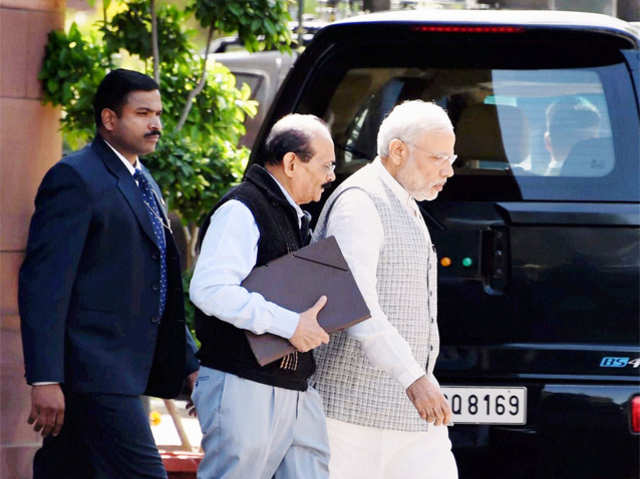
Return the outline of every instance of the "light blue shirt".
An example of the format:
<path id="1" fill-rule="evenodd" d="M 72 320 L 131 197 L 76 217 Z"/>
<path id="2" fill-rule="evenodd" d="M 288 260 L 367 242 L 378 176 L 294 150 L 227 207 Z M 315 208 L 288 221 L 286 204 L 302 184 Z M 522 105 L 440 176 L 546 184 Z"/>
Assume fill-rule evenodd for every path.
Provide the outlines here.
<path id="1" fill-rule="evenodd" d="M 267 300 L 258 293 L 249 292 L 240 283 L 246 278 L 256 265 L 260 233 L 252 213 L 241 201 L 229 200 L 212 215 L 209 226 L 203 240 L 190 285 L 189 292 L 191 301 L 204 313 L 230 323 L 238 328 L 249 330 L 257 334 L 268 332 L 288 339 L 292 336 L 299 322 L 299 312 L 293 312 Z M 299 224 L 304 213 L 291 197 L 284 187 L 275 179 L 287 200 L 296 210 Z"/>

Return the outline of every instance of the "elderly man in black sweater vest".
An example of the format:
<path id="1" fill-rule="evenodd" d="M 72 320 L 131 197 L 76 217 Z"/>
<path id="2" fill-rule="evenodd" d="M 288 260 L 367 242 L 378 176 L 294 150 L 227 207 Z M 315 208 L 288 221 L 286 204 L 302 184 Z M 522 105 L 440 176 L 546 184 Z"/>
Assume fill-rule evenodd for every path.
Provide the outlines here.
<path id="1" fill-rule="evenodd" d="M 328 342 L 328 334 L 318 325 L 316 317 L 326 302 L 324 295 L 305 312 L 290 311 L 244 289 L 240 284 L 254 268 L 306 245 L 309 241 L 309 215 L 299 205 L 319 200 L 325 185 L 334 180 L 334 147 L 325 122 L 312 115 L 291 114 L 284 117 L 274 125 L 267 140 L 265 166 L 252 165 L 243 182 L 226 194 L 207 217 L 201 230 L 200 253 L 190 287 L 190 297 L 196 307 L 196 329 L 202 346 L 198 354 L 202 366 L 193 396 L 203 433 L 202 447 L 206 453 L 198 472 L 199 479 L 219 478 L 327 478 L 329 454 L 324 414 L 319 396 L 306 382 L 316 368 L 311 349 Z M 268 332 L 288 339 L 298 351 L 261 368 L 254 358 L 243 330 L 249 330 L 257 334 Z"/>

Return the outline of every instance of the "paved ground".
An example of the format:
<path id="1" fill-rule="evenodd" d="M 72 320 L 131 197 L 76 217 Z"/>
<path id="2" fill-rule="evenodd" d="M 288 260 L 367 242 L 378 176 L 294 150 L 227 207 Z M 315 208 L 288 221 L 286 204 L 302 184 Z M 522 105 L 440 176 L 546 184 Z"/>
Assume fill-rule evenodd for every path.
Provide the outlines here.
<path id="1" fill-rule="evenodd" d="M 151 425 L 154 438 L 158 447 L 180 445 L 181 443 L 177 432 L 171 417 L 167 412 L 163 400 L 155 398 L 151 398 L 150 403 L 150 412 L 155 411 L 160 414 L 160 422 L 156 425 Z M 193 447 L 199 447 L 202 436 L 198 420 L 187 415 L 185 407 L 186 401 L 174 401 L 177 410 L 180 416 L 186 434 Z"/>

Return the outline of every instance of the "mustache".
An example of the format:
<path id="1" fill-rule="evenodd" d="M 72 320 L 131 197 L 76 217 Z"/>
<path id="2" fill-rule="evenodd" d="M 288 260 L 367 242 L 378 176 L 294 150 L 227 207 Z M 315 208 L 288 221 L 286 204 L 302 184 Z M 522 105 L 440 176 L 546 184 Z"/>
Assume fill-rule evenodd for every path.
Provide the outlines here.
<path id="1" fill-rule="evenodd" d="M 333 183 L 333 181 L 329 181 L 325 183 L 322 186 L 322 188 L 326 188 L 327 187 Z"/>
<path id="2" fill-rule="evenodd" d="M 154 130 L 154 131 L 147 133 L 144 136 L 145 138 L 153 136 L 157 136 L 159 139 L 162 135 L 162 133 L 158 130 Z"/>

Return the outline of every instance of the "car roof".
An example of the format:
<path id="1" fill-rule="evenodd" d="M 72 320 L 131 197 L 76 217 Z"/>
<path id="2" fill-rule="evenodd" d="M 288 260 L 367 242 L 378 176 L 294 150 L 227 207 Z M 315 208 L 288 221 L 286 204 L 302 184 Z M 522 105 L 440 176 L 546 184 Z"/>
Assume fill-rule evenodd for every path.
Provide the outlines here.
<path id="1" fill-rule="evenodd" d="M 274 50 L 266 50 L 254 52 L 249 52 L 245 50 L 234 50 L 229 52 L 215 53 L 211 54 L 210 58 L 225 64 L 228 61 L 248 63 L 254 62 L 257 65 L 267 62 L 271 63 L 274 59 L 291 57 L 294 61 L 298 54 L 295 50 L 289 53 Z"/>
<path id="2" fill-rule="evenodd" d="M 417 9 L 380 12 L 352 17 L 334 23 L 325 29 L 351 24 L 374 23 L 440 23 L 479 24 L 521 26 L 541 26 L 587 30 L 612 30 L 634 36 L 636 41 L 640 41 L 640 36 L 635 28 L 628 22 L 606 15 L 593 13 L 547 10 L 511 10 Z"/>

